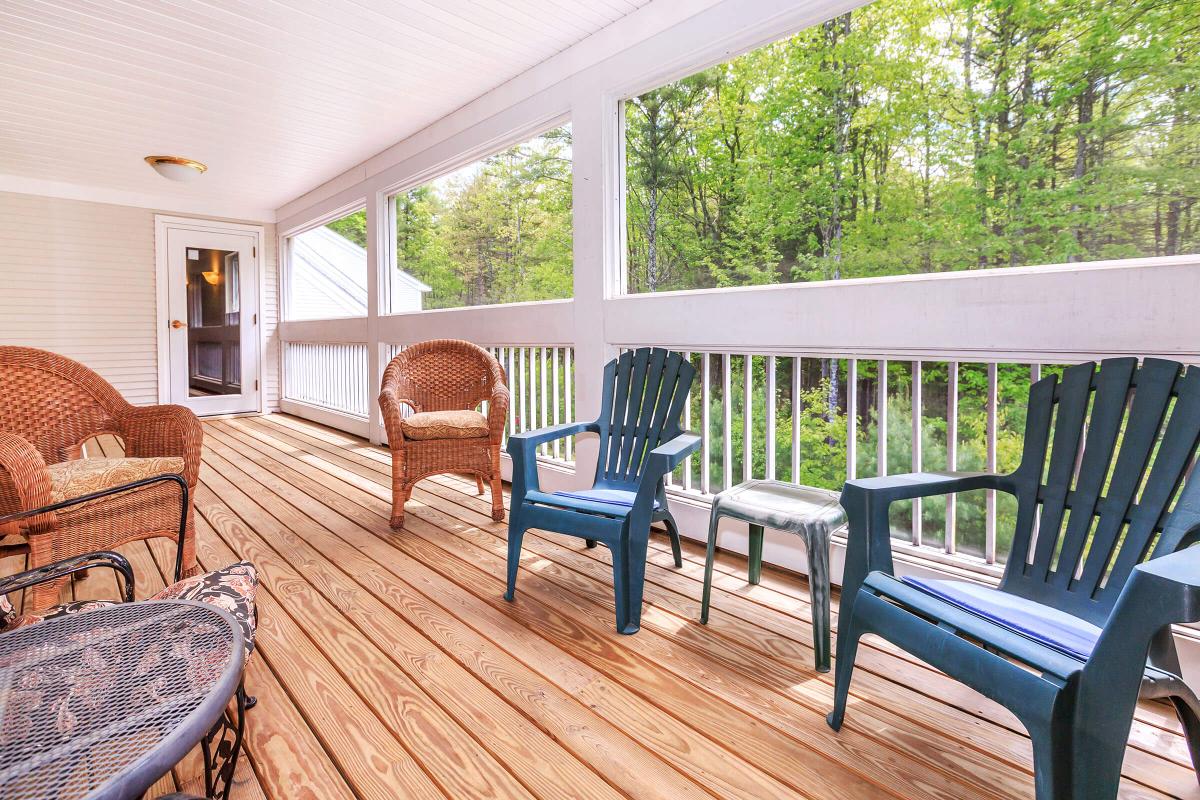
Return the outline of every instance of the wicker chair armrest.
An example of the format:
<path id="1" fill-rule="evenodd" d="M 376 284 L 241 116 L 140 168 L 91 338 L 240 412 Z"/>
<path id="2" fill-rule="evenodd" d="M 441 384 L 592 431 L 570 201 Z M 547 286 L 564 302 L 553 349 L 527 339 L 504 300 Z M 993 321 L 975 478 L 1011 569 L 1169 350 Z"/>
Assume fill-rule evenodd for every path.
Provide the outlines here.
<path id="1" fill-rule="evenodd" d="M 117 418 L 128 457 L 150 457 L 173 456 L 183 458 L 185 464 L 183 474 L 189 486 L 195 486 L 200 466 L 203 431 L 197 416 L 188 409 L 177 405 L 159 405 L 144 407 L 130 407 Z"/>
<path id="2" fill-rule="evenodd" d="M 410 399 L 400 397 L 394 387 L 385 384 L 379 393 L 378 401 L 388 439 L 389 446 L 393 447 L 400 446 L 405 440 L 400 423 L 404 415 L 402 405 L 408 405 L 418 412 L 420 411 L 420 406 Z"/>
<path id="3" fill-rule="evenodd" d="M 498 443 L 502 436 L 507 419 L 510 400 L 510 392 L 507 386 L 502 382 L 495 382 L 488 400 L 488 424 L 492 440 Z"/>
<path id="4" fill-rule="evenodd" d="M 51 478 L 43 457 L 33 445 L 23 438 L 13 433 L 0 431 L 0 514 L 4 514 L 40 508 L 49 504 L 51 500 Z"/>

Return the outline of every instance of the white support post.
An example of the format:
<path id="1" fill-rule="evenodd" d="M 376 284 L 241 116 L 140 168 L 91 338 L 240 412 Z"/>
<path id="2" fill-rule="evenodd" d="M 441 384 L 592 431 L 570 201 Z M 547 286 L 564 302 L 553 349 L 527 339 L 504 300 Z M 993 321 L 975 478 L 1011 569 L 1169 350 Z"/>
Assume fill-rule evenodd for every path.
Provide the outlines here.
<path id="1" fill-rule="evenodd" d="M 379 318 L 382 305 L 382 287 L 387 285 L 385 272 L 390 269 L 392 226 L 387 207 L 388 199 L 384 195 L 376 194 L 368 198 L 366 205 L 367 246 L 367 371 L 366 379 L 368 426 L 368 437 L 373 444 L 381 444 L 385 439 L 381 412 L 378 405 L 374 400 L 380 394 L 382 373 L 386 365 L 386 354 L 380 338 Z"/>

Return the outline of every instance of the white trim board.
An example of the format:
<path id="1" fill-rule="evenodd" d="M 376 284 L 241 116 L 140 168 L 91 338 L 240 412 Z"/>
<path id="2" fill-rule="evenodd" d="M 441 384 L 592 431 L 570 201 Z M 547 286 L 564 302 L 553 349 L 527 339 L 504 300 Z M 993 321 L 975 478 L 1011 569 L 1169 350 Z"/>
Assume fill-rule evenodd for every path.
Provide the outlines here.
<path id="1" fill-rule="evenodd" d="M 276 216 L 274 209 L 215 203 L 211 201 L 183 199 L 163 194 L 149 194 L 109 188 L 18 176 L 0 173 L 0 191 L 150 209 L 165 211 L 177 214 L 194 214 L 199 216 L 237 218 L 273 223 Z"/>

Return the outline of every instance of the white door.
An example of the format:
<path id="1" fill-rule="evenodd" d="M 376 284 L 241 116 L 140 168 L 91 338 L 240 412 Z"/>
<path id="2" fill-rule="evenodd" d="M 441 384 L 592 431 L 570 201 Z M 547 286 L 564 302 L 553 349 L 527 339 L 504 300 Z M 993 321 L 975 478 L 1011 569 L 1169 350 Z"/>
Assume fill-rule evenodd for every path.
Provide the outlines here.
<path id="1" fill-rule="evenodd" d="M 251 233 L 216 231 L 200 227 L 166 225 L 165 242 L 160 238 L 159 247 L 165 247 L 167 274 L 167 317 L 162 321 L 167 339 L 169 402 L 190 407 L 198 416 L 259 410 L 258 287 L 256 237 Z"/>

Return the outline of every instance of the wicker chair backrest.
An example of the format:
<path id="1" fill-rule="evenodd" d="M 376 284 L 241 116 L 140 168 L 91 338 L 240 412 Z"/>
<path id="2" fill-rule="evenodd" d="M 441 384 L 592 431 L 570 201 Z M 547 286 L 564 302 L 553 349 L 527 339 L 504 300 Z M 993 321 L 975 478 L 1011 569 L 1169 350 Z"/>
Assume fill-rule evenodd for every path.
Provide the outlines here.
<path id="1" fill-rule="evenodd" d="M 503 370 L 493 356 L 481 347 L 463 340 L 441 339 L 423 342 L 406 348 L 390 362 L 383 375 L 383 388 L 393 390 L 400 399 L 413 401 L 423 411 L 437 411 L 474 409 L 490 397 L 494 387 L 505 382 Z"/>
<path id="2" fill-rule="evenodd" d="M 114 388 L 96 373 L 75 361 L 47 351 L 27 347 L 0 346 L 0 381 L 4 387 L 0 397 L 0 430 L 18 435 L 36 447 L 47 463 L 56 463 L 78 457 L 79 446 L 94 435 L 117 432 L 116 416 L 130 406 Z"/>

